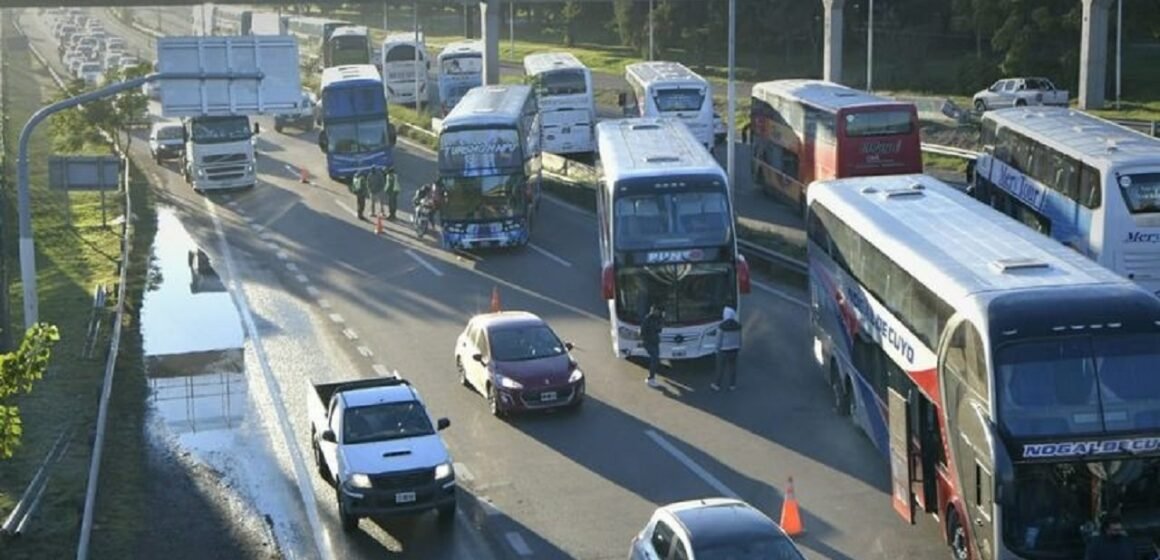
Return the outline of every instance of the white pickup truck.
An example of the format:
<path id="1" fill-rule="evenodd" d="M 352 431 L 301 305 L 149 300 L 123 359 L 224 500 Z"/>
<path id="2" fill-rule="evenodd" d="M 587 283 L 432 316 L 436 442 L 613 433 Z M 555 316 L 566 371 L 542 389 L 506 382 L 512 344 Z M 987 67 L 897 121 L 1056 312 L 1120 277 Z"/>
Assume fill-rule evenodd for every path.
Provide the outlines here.
<path id="1" fill-rule="evenodd" d="M 1035 105 L 1067 106 L 1069 102 L 1068 91 L 1057 89 L 1051 81 L 1045 78 L 1037 77 L 1028 77 L 1024 78 L 1012 78 L 999 80 L 990 87 L 975 94 L 973 98 L 973 105 L 976 111 L 981 113 L 991 109 Z"/>
<path id="2" fill-rule="evenodd" d="M 335 486 L 337 505 L 343 531 L 355 531 L 360 518 L 419 514 L 435 509 L 441 525 L 448 526 L 453 522 L 456 510 L 456 481 L 452 460 L 438 432 L 451 425 L 447 418 L 433 420 L 424 406 L 417 391 L 406 381 L 397 376 L 326 384 L 311 384 L 307 396 L 314 458 L 320 475 Z"/>

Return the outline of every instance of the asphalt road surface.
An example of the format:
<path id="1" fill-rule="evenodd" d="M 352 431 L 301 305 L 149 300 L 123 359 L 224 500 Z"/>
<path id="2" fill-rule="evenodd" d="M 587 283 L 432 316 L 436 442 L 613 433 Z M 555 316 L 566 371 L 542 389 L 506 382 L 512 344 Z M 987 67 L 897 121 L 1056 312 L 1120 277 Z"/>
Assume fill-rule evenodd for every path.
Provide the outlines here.
<path id="1" fill-rule="evenodd" d="M 747 343 L 741 355 L 738 392 L 710 392 L 708 372 L 696 363 L 664 372 L 661 389 L 646 387 L 644 369 L 611 355 L 605 305 L 600 298 L 595 219 L 590 215 L 549 197 L 542 206 L 532 245 L 525 250 L 469 255 L 445 253 L 430 240 L 418 241 L 404 225 L 390 224 L 382 237 L 354 217 L 352 195 L 328 179 L 313 135 L 281 135 L 263 118 L 256 189 L 229 195 L 195 196 L 172 167 L 145 162 L 139 141 L 135 153 L 190 230 L 221 267 L 247 329 L 247 376 L 265 399 L 271 445 L 279 451 L 278 487 L 300 503 L 302 510 L 284 521 L 301 532 L 303 555 L 314 545 L 326 556 L 360 558 L 398 552 L 424 558 L 477 558 L 487 549 L 506 558 L 624 558 L 631 539 L 658 505 L 679 500 L 723 495 L 740 497 L 777 519 L 787 479 L 792 476 L 808 533 L 797 541 L 810 558 L 919 559 L 946 554 L 935 522 L 924 518 L 915 528 L 899 520 L 890 506 L 887 462 L 852 424 L 832 413 L 828 389 L 812 363 L 805 294 L 759 282 L 741 304 Z M 306 382 L 377 376 L 385 369 L 396 370 L 416 384 L 434 414 L 452 418 L 445 437 L 456 461 L 467 504 L 451 539 L 438 537 L 423 519 L 402 529 L 363 522 L 359 535 L 346 536 L 338 528 L 332 492 L 309 465 Z M 575 355 L 588 376 L 588 400 L 580 414 L 531 415 L 502 422 L 488 416 L 483 398 L 458 384 L 450 350 L 469 315 L 486 309 L 492 288 L 499 288 L 504 309 L 525 309 L 545 317 L 565 339 L 577 345 Z M 432 152 L 401 142 L 395 153 L 406 202 L 416 185 L 434 175 Z M 301 164 L 315 179 L 302 185 L 295 171 Z M 152 42 L 139 33 L 127 38 L 143 48 Z M 129 33 L 109 20 L 111 30 Z"/>

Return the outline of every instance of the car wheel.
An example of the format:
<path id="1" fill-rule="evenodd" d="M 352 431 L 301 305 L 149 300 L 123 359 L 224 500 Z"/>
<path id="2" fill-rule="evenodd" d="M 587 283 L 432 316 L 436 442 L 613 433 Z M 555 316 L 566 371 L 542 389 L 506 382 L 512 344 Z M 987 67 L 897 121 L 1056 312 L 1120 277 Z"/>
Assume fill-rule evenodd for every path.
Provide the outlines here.
<path id="1" fill-rule="evenodd" d="M 456 367 L 459 379 L 460 384 L 466 387 L 470 387 L 470 384 L 467 378 L 464 366 L 463 367 L 461 357 L 457 356 L 456 359 Z"/>
<path id="2" fill-rule="evenodd" d="M 956 511 L 952 507 L 948 512 L 948 527 L 947 531 L 948 543 L 951 553 L 952 560 L 968 560 L 970 555 L 968 545 L 966 532 L 959 519 Z"/>
<path id="3" fill-rule="evenodd" d="M 453 526 L 458 503 L 453 502 L 452 503 L 439 507 L 437 511 L 437 521 L 440 526 L 446 528 Z"/>
<path id="4" fill-rule="evenodd" d="M 336 484 L 335 488 L 338 511 L 339 518 L 341 523 L 342 530 L 345 532 L 352 532 L 357 529 L 359 520 L 357 516 L 348 513 L 341 497 L 341 491 L 340 484 Z"/>
<path id="5" fill-rule="evenodd" d="M 987 109 L 985 101 L 981 99 L 974 101 L 974 106 L 977 113 L 984 113 Z"/>
<path id="6" fill-rule="evenodd" d="M 500 402 L 497 391 L 491 383 L 487 383 L 486 395 L 490 413 L 495 417 L 502 418 L 504 415 Z"/>

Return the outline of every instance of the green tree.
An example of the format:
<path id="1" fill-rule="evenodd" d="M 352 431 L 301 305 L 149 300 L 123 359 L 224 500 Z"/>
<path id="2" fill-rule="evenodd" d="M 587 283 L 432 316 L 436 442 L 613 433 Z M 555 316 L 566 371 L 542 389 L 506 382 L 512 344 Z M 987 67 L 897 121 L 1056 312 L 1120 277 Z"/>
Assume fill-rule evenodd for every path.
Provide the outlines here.
<path id="1" fill-rule="evenodd" d="M 11 403 L 14 397 L 31 392 L 34 383 L 42 378 L 51 357 L 53 347 L 60 337 L 56 326 L 40 323 L 28 329 L 19 348 L 10 353 L 0 354 L 0 458 L 11 458 L 22 442 L 23 428 L 19 407 Z"/>
<path id="2" fill-rule="evenodd" d="M 568 47 L 573 47 L 575 43 L 575 27 L 576 21 L 582 13 L 582 7 L 580 3 L 575 0 L 569 0 L 560 8 L 559 17 L 563 27 L 564 44 Z"/>
<path id="3" fill-rule="evenodd" d="M 640 47 L 640 36 L 641 20 L 633 0 L 615 0 L 614 5 L 614 16 L 611 23 L 619 38 L 622 46 Z"/>

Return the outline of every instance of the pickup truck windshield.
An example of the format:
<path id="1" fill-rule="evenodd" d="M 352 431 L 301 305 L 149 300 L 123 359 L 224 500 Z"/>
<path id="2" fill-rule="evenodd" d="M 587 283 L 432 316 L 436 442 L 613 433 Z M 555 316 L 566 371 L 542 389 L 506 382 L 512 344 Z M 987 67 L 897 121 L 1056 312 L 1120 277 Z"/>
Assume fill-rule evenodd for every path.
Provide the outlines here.
<path id="1" fill-rule="evenodd" d="M 433 434 L 434 430 L 426 411 L 419 402 L 412 401 L 362 406 L 346 409 L 343 418 L 343 444 L 358 444 L 429 435 Z"/>

